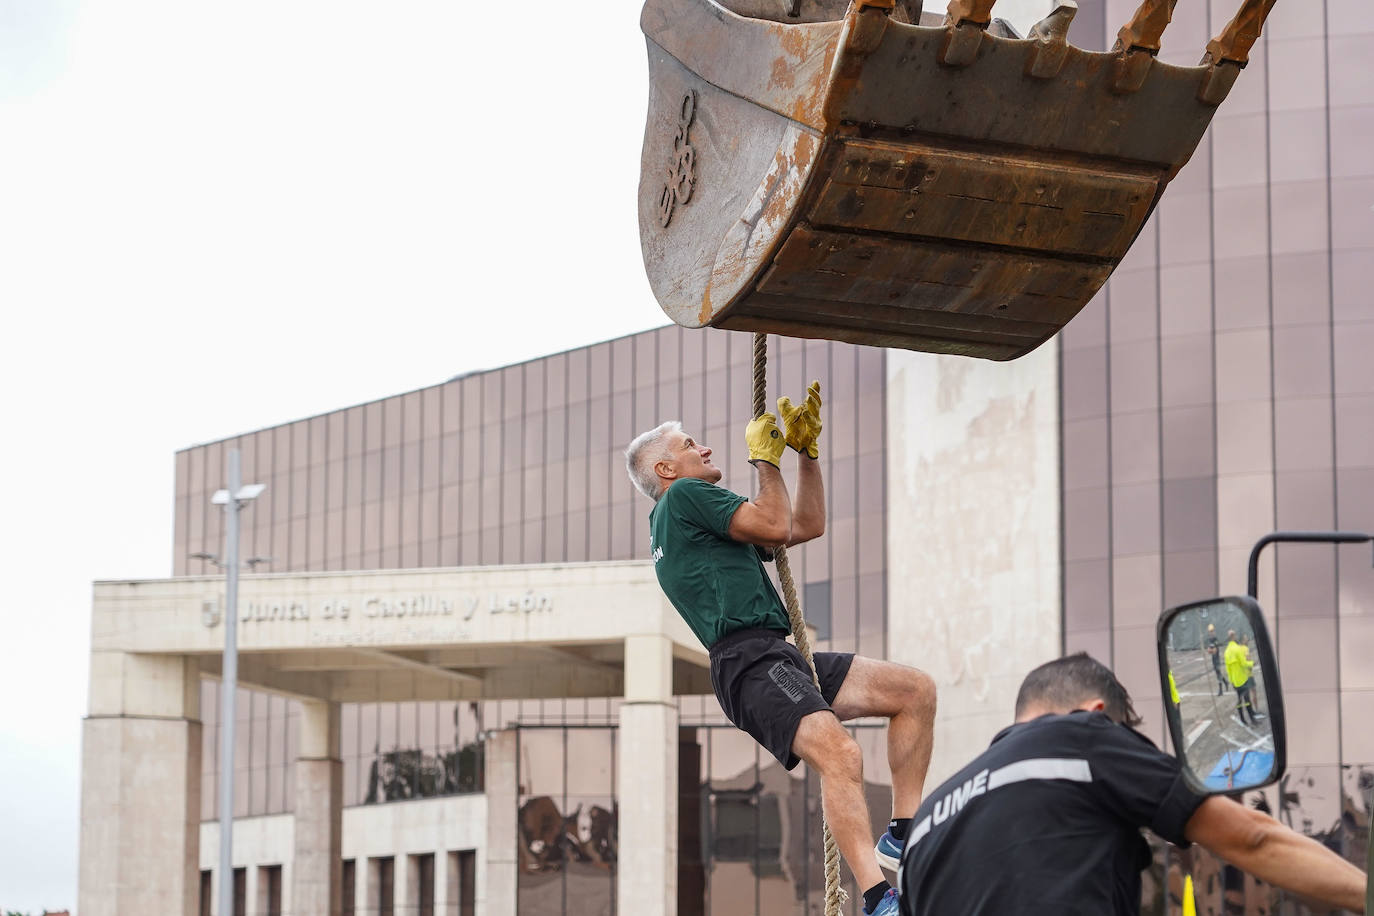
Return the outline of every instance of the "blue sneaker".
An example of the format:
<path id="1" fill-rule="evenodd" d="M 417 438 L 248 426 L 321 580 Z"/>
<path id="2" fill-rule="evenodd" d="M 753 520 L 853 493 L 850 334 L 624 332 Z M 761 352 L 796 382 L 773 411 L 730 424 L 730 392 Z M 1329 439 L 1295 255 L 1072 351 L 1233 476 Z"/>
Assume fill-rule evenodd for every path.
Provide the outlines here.
<path id="1" fill-rule="evenodd" d="M 880 866 L 895 873 L 898 869 L 903 848 L 903 843 L 894 838 L 890 832 L 885 832 L 879 839 L 874 849 L 876 860 Z"/>
<path id="2" fill-rule="evenodd" d="M 874 910 L 863 909 L 864 916 L 900 916 L 898 891 L 894 888 L 890 888 L 883 896 Z"/>

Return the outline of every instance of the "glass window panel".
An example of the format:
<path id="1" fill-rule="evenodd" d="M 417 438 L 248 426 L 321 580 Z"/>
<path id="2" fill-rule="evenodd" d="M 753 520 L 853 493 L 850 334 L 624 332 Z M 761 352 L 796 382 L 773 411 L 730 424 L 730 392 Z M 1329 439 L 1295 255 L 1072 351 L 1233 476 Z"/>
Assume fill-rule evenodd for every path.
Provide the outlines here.
<path id="1" fill-rule="evenodd" d="M 504 564 L 518 563 L 523 562 L 520 557 L 523 544 L 522 525 L 517 522 L 502 526 L 499 533 L 500 541 L 500 562 Z"/>
<path id="2" fill-rule="evenodd" d="M 422 460 L 423 452 L 423 445 L 418 441 L 404 444 L 399 450 L 399 472 L 401 492 L 416 492 L 421 489 L 423 482 L 423 464 Z"/>
<path id="3" fill-rule="evenodd" d="M 1275 478 L 1277 497 L 1277 527 L 1288 530 L 1329 530 L 1332 526 L 1332 474 L 1328 471 L 1295 471 L 1276 473 Z M 1285 551 L 1281 548 L 1281 553 L 1292 553 Z"/>
<path id="4" fill-rule="evenodd" d="M 1214 432 L 1216 420 L 1211 405 L 1206 406 L 1165 409 L 1161 415 L 1163 447 L 1162 464 L 1165 479 L 1208 476 L 1215 472 Z"/>
<path id="5" fill-rule="evenodd" d="M 1374 394 L 1374 374 L 1368 362 L 1368 355 L 1374 352 L 1374 321 L 1364 322 L 1338 322 L 1335 327 L 1334 342 L 1335 390 L 1337 395 L 1357 395 L 1337 401 L 1336 408 L 1339 417 L 1344 406 L 1369 404 L 1369 397 L 1358 397 Z M 1368 460 L 1364 464 L 1374 464 L 1374 460 Z M 1371 427 L 1365 424 L 1366 431 Z"/>
<path id="6" fill-rule="evenodd" d="M 1181 185 L 1175 181 L 1170 187 L 1172 194 L 1158 206 L 1157 216 L 1161 229 L 1159 233 L 1159 261 L 1163 264 L 1184 264 L 1208 261 L 1211 245 L 1211 231 L 1210 214 L 1211 192 L 1205 185 L 1200 189 L 1188 190 L 1186 181 Z M 1193 175 L 1206 175 L 1202 170 L 1196 170 Z"/>
<path id="7" fill-rule="evenodd" d="M 1311 397 L 1329 395 L 1332 338 L 1329 325 L 1309 325 L 1276 327 L 1272 334 L 1275 397 Z"/>
<path id="8" fill-rule="evenodd" d="M 358 704 L 358 743 L 360 757 L 371 758 L 381 747 L 381 737 L 379 729 L 379 704 L 372 703 Z"/>
<path id="9" fill-rule="evenodd" d="M 856 459 L 852 457 L 833 457 L 830 463 L 829 474 L 826 480 L 829 505 L 829 514 L 831 520 L 854 517 L 858 510 L 858 496 L 857 491 L 859 484 Z"/>
<path id="10" fill-rule="evenodd" d="M 395 703 L 397 722 L 397 747 L 408 749 L 419 747 L 418 706 L 416 702 Z"/>
<path id="11" fill-rule="evenodd" d="M 1061 353 L 1083 348 L 1103 345 L 1106 339 L 1106 291 L 1099 291 L 1089 301 L 1074 319 L 1065 327 L 1060 336 L 1062 343 Z"/>
<path id="12" fill-rule="evenodd" d="M 1062 440 L 1063 486 L 1065 490 L 1105 486 L 1107 482 L 1107 421 L 1103 418 L 1063 422 L 1061 429 Z"/>
<path id="13" fill-rule="evenodd" d="M 826 640 L 830 638 L 832 624 L 831 617 L 831 597 L 829 580 L 805 583 L 802 590 L 802 606 L 806 621 L 817 629 L 817 640 Z"/>
<path id="14" fill-rule="evenodd" d="M 482 483 L 476 480 L 470 480 L 464 482 L 459 489 L 459 501 L 460 513 L 457 517 L 457 527 L 460 532 L 471 533 L 478 531 L 480 527 L 482 500 Z M 449 522 L 447 514 L 445 520 L 445 527 L 450 530 L 455 526 Z"/>
<path id="15" fill-rule="evenodd" d="M 1158 482 L 1145 484 L 1114 487 L 1112 493 L 1112 525 L 1113 539 L 1110 550 L 1117 555 L 1158 552 L 1161 544 L 1160 491 Z"/>
<path id="16" fill-rule="evenodd" d="M 1269 253 L 1269 238 L 1268 231 L 1270 223 L 1269 198 L 1267 189 L 1262 186 L 1217 190 L 1214 195 L 1214 256 L 1218 261 L 1243 258 L 1264 257 Z M 1242 160 L 1256 158 L 1253 151 L 1245 155 L 1224 158 L 1228 166 Z"/>
<path id="17" fill-rule="evenodd" d="M 1277 561 L 1277 597 L 1273 605 L 1281 610 L 1281 620 L 1290 620 L 1298 617 L 1329 616 L 1336 613 L 1337 600 L 1335 588 L 1336 577 L 1333 551 L 1299 547 L 1287 547 L 1279 545 Z M 1283 624 L 1279 624 L 1277 637 L 1280 659 L 1285 658 L 1282 642 Z M 1292 483 L 1281 476 L 1279 482 L 1281 490 Z M 1329 526 L 1301 526 L 1325 529 Z"/>
<path id="18" fill-rule="evenodd" d="M 484 440 L 480 430 L 468 430 L 463 433 L 459 440 L 459 466 L 460 478 L 464 480 L 473 480 L 481 477 L 481 471 L 484 454 Z"/>
<path id="19" fill-rule="evenodd" d="M 500 558 L 501 542 L 499 527 L 485 527 L 478 533 L 477 542 L 477 554 L 474 565 L 497 565 L 501 562 Z"/>
<path id="20" fill-rule="evenodd" d="M 1112 604 L 1109 561 L 1102 559 L 1068 561 L 1064 565 L 1064 597 L 1065 629 L 1069 632 L 1103 628 L 1108 625 Z"/>
<path id="21" fill-rule="evenodd" d="M 381 748 L 384 752 L 399 747 L 398 716 L 398 703 L 378 703 L 378 740 Z"/>
<path id="22" fill-rule="evenodd" d="M 1210 260 L 1202 262 L 1161 267 L 1159 278 L 1160 294 L 1159 314 L 1160 322 L 1159 334 L 1165 338 L 1194 335 L 1205 335 L 1210 340 L 1212 317 L 1212 269 Z M 1203 256 L 1208 252 L 1204 246 Z"/>
<path id="23" fill-rule="evenodd" d="M 1274 441 L 1274 454 L 1275 466 L 1278 471 L 1324 471 L 1331 467 L 1333 446 L 1331 404 L 1328 398 L 1303 398 L 1276 401 L 1273 406 L 1276 435 Z"/>
<path id="24" fill-rule="evenodd" d="M 1159 354 L 1157 341 L 1152 340 L 1112 345 L 1109 365 L 1111 385 L 1111 408 L 1114 414 L 1131 411 L 1152 409 L 1158 405 Z"/>
<path id="25" fill-rule="evenodd" d="M 567 560 L 566 541 L 566 531 L 567 525 L 566 516 L 560 513 L 551 514 L 537 527 L 542 538 L 541 549 L 541 562 L 550 563 L 563 562 Z"/>
<path id="26" fill-rule="evenodd" d="M 1164 550 L 1171 552 L 1208 549 L 1216 543 L 1216 483 L 1212 477 L 1172 480 L 1163 482 Z"/>
<path id="27" fill-rule="evenodd" d="M 1174 406 L 1208 404 L 1212 397 L 1213 368 L 1211 335 L 1207 333 L 1167 338 L 1161 341 L 1159 358 L 1161 362 L 1160 391 L 1161 402 L 1165 407 Z"/>
<path id="28" fill-rule="evenodd" d="M 858 579 L 858 616 L 859 644 L 858 651 L 873 658 L 883 658 L 886 654 L 884 623 L 885 623 L 885 588 L 883 574 L 881 572 L 862 576 Z"/>
<path id="29" fill-rule="evenodd" d="M 1063 497 L 1064 515 L 1064 562 L 1087 559 L 1104 558 L 1108 556 L 1108 494 L 1106 488 L 1099 488 L 1066 492 Z"/>
<path id="30" fill-rule="evenodd" d="M 251 806 L 252 801 L 251 792 L 251 770 L 236 768 L 234 775 L 235 780 L 234 789 L 234 818 L 251 816 L 254 812 Z"/>
<path id="31" fill-rule="evenodd" d="M 285 763 L 286 700 L 282 696 L 272 695 L 265 695 L 267 699 L 267 756 L 266 761 L 269 766 L 279 766 Z"/>
<path id="32" fill-rule="evenodd" d="M 288 764 L 276 764 L 268 767 L 266 771 L 266 793 L 264 805 L 264 813 L 269 814 L 282 813 L 285 809 L 285 777 Z"/>
<path id="33" fill-rule="evenodd" d="M 1271 184 L 1272 251 L 1277 255 L 1296 252 L 1322 251 L 1327 245 L 1329 236 L 1335 228 L 1332 223 L 1339 207 L 1334 204 L 1328 217 L 1326 186 L 1324 179 Z M 1367 204 L 1364 213 L 1368 212 Z"/>
<path id="34" fill-rule="evenodd" d="M 1065 352 L 1062 365 L 1062 381 L 1061 388 L 1064 420 L 1069 421 L 1105 416 L 1107 412 L 1106 394 L 1107 388 L 1105 381 L 1107 377 L 1106 348 L 1102 346 L 1086 346 L 1080 349 Z"/>
<path id="35" fill-rule="evenodd" d="M 857 602 L 857 580 L 855 576 L 835 576 L 832 580 L 832 623 L 831 646 L 834 651 L 856 651 L 856 642 L 858 621 Z"/>
<path id="36" fill-rule="evenodd" d="M 1336 450 L 1336 465 L 1341 468 L 1374 468 L 1374 395 L 1339 397 L 1335 403 L 1337 429 Z M 1343 487 L 1341 493 L 1353 495 L 1358 492 L 1355 487 Z M 1349 480 L 1358 479 L 1352 475 Z M 1350 518 L 1357 517 L 1352 512 Z"/>
<path id="37" fill-rule="evenodd" d="M 1216 595 L 1220 590 L 1217 579 L 1218 552 L 1210 548 L 1166 554 L 1164 558 L 1164 587 L 1162 600 L 1152 607 L 1145 622 L 1153 621 L 1157 615 L 1159 607 L 1171 607 L 1196 600 L 1198 595 Z"/>
<path id="38" fill-rule="evenodd" d="M 1270 335 L 1264 330 L 1219 332 L 1216 337 L 1216 395 L 1218 403 L 1265 398 L 1269 397 L 1272 381 L 1270 371 Z"/>
<path id="39" fill-rule="evenodd" d="M 457 433 L 447 433 L 439 440 L 437 452 L 433 456 L 434 465 L 430 465 L 430 454 L 426 452 L 425 460 L 426 464 L 426 480 L 431 486 L 436 480 L 443 485 L 457 483 L 462 477 L 463 448 L 462 435 Z"/>
<path id="40" fill-rule="evenodd" d="M 360 751 L 359 718 L 359 705 L 354 703 L 343 703 L 340 707 L 340 755 L 344 758 L 357 756 Z"/>

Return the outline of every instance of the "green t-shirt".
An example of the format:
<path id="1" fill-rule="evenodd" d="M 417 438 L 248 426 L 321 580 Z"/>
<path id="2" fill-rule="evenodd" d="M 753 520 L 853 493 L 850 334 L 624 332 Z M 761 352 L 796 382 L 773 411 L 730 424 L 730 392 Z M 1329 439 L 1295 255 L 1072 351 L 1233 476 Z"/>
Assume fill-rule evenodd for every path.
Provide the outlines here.
<path id="1" fill-rule="evenodd" d="M 764 550 L 730 538 L 728 531 L 733 514 L 746 498 L 696 478 L 683 478 L 671 484 L 650 513 L 650 548 L 660 586 L 678 611 L 707 649 L 728 633 L 749 628 L 790 629 L 787 612 L 763 566 Z"/>

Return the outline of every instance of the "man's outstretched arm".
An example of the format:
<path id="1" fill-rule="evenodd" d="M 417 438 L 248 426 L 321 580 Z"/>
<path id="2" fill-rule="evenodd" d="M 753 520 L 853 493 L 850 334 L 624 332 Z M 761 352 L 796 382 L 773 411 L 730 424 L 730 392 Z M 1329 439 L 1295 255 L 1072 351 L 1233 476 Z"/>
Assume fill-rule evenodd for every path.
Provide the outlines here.
<path id="1" fill-rule="evenodd" d="M 826 524 L 824 487 L 818 459 L 818 440 L 822 428 L 821 413 L 820 381 L 812 382 L 802 403 L 794 406 L 787 396 L 778 399 L 779 414 L 784 423 L 786 444 L 797 451 L 799 464 L 796 502 L 793 510 L 791 535 L 787 542 L 787 547 L 812 540 L 824 534 Z"/>
<path id="2" fill-rule="evenodd" d="M 1250 809 L 1228 798 L 1213 796 L 1202 803 L 1184 827 L 1186 837 L 1243 870 L 1273 885 L 1326 904 L 1359 913 L 1364 913 L 1366 877 L 1361 870 L 1317 842 L 1290 829 L 1262 812 Z"/>
<path id="3" fill-rule="evenodd" d="M 792 531 L 786 546 L 804 543 L 825 534 L 826 518 L 826 508 L 823 479 L 819 461 L 801 453 L 798 459 L 798 477 L 796 502 L 792 515 Z"/>
<path id="4" fill-rule="evenodd" d="M 731 539 L 770 548 L 786 545 L 790 542 L 793 520 L 790 498 L 780 470 L 768 462 L 756 462 L 758 473 L 759 489 L 754 499 L 740 504 L 731 519 L 728 531 Z"/>
<path id="5" fill-rule="evenodd" d="M 779 468 L 785 442 L 773 414 L 765 413 L 749 423 L 746 432 L 746 443 L 749 449 L 750 461 L 758 471 L 759 489 L 754 500 L 741 503 L 731 518 L 728 530 L 731 539 L 770 548 L 786 545 L 791 539 L 793 517 L 790 499 Z"/>

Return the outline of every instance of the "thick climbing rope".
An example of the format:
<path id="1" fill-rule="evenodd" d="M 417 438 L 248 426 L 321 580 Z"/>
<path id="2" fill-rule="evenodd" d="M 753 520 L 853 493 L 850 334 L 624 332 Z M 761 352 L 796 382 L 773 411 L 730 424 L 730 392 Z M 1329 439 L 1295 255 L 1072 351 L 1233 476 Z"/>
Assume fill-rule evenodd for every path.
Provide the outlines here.
<path id="1" fill-rule="evenodd" d="M 774 552 L 774 559 L 796 646 L 811 669 L 813 681 L 819 690 L 819 680 L 789 564 L 785 547 L 779 545 Z M 840 884 L 838 847 L 827 824 L 823 819 L 825 891 L 824 916 L 840 916 L 848 896 Z M 767 411 L 766 394 L 767 334 L 757 332 L 754 336 L 753 357 L 753 416 L 757 418 Z"/>

